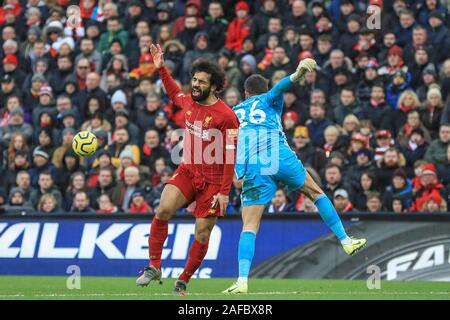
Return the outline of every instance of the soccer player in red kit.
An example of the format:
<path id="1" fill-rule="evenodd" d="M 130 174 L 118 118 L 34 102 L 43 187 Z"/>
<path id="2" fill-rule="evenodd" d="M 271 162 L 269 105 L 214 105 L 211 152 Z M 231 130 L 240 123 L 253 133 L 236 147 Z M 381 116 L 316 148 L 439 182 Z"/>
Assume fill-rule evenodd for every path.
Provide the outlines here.
<path id="1" fill-rule="evenodd" d="M 155 66 L 170 98 L 175 104 L 183 108 L 185 115 L 185 132 L 183 150 L 183 160 L 171 179 L 166 185 L 162 193 L 159 206 L 155 211 L 155 216 L 151 224 L 149 240 L 149 251 L 150 263 L 136 282 L 139 286 L 146 286 L 152 281 L 161 281 L 161 257 L 163 246 L 168 234 L 168 221 L 178 209 L 196 201 L 196 206 L 193 214 L 196 219 L 195 230 L 195 239 L 190 248 L 189 255 L 183 272 L 175 283 L 174 294 L 184 295 L 187 284 L 194 273 L 199 267 L 206 255 L 211 232 L 218 218 L 224 215 L 229 200 L 228 196 L 233 178 L 237 138 L 239 123 L 233 111 L 220 99 L 215 95 L 223 89 L 225 76 L 222 70 L 214 63 L 204 60 L 198 60 L 192 66 L 191 77 L 191 94 L 184 94 L 175 82 L 164 65 L 163 53 L 160 46 L 151 45 L 151 52 Z"/>

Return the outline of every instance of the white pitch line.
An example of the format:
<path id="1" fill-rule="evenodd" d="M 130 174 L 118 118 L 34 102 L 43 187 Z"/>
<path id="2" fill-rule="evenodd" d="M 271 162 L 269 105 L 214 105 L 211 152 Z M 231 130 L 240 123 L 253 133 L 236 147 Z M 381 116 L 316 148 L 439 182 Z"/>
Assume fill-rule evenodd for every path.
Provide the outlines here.
<path id="1" fill-rule="evenodd" d="M 375 296 L 380 295 L 448 295 L 450 298 L 450 292 L 378 292 L 324 292 L 320 291 L 310 292 L 304 292 L 295 291 L 291 292 L 257 292 L 235 295 L 238 296 L 267 295 L 343 295 L 362 295 L 366 294 Z M 0 298 L 7 298 L 34 297 L 106 297 L 110 296 L 123 297 L 156 297 L 173 296 L 173 294 L 167 293 L 150 293 L 146 294 L 130 293 L 113 293 L 109 294 L 101 293 L 81 293 L 79 294 L 40 294 L 28 295 L 22 294 L 0 295 Z M 212 293 L 189 293 L 185 296 L 220 296 L 224 297 L 229 296 L 236 296 L 232 294 Z"/>

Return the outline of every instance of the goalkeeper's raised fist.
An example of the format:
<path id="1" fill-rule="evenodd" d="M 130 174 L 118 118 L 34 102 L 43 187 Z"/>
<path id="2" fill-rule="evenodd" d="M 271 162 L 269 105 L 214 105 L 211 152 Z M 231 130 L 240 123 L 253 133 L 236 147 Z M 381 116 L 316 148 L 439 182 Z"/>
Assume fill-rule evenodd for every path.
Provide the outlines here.
<path id="1" fill-rule="evenodd" d="M 300 62 L 295 73 L 291 75 L 291 79 L 293 82 L 298 81 L 302 77 L 308 72 L 314 71 L 316 69 L 317 65 L 316 61 L 310 58 L 306 58 L 301 61 Z"/>

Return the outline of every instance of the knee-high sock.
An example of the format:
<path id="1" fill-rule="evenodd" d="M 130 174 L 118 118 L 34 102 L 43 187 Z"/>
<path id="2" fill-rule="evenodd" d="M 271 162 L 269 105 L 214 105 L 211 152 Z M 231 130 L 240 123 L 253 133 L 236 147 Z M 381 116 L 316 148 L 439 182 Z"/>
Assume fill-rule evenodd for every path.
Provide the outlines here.
<path id="1" fill-rule="evenodd" d="M 195 272 L 201 264 L 207 252 L 208 248 L 208 243 L 202 243 L 196 240 L 192 244 L 189 252 L 189 256 L 185 266 L 184 270 L 180 276 L 179 275 L 179 280 L 182 280 L 188 283 L 190 279 Z"/>
<path id="2" fill-rule="evenodd" d="M 150 265 L 151 265 L 157 268 L 161 268 L 161 257 L 164 243 L 167 237 L 168 233 L 168 221 L 159 219 L 154 217 L 150 228 L 149 245 L 149 251 Z"/>
<path id="3" fill-rule="evenodd" d="M 323 220 L 333 232 L 337 237 L 341 241 L 347 239 L 347 235 L 340 219 L 333 205 L 330 200 L 325 194 L 321 194 L 315 199 L 314 203 L 318 209 L 321 217 Z"/>
<path id="4" fill-rule="evenodd" d="M 238 251 L 239 269 L 239 281 L 246 281 L 248 278 L 255 250 L 255 242 L 256 236 L 254 232 L 250 231 L 243 231 L 240 238 L 239 243 Z"/>

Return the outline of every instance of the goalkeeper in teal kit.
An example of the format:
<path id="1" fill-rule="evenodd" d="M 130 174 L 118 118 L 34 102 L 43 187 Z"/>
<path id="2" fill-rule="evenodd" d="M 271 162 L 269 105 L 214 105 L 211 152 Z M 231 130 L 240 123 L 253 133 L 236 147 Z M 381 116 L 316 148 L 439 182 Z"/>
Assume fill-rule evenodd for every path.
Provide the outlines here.
<path id="1" fill-rule="evenodd" d="M 276 191 L 277 183 L 281 182 L 290 190 L 299 190 L 311 199 L 317 207 L 321 217 L 340 241 L 346 254 L 352 255 L 366 244 L 367 240 L 354 238 L 347 235 L 340 219 L 332 203 L 307 172 L 288 144 L 281 123 L 281 117 L 283 110 L 283 93 L 302 78 L 306 72 L 314 71 L 317 63 L 311 59 L 304 59 L 300 63 L 295 73 L 282 79 L 272 89 L 268 91 L 268 81 L 262 76 L 256 74 L 249 76 L 244 85 L 246 100 L 233 108 L 240 122 L 235 172 L 238 179 L 243 180 L 243 184 L 241 196 L 242 206 L 243 229 L 239 242 L 238 254 L 239 266 L 239 277 L 236 283 L 222 293 L 246 293 L 248 289 L 248 277 L 255 249 L 255 241 L 265 204 L 270 203 Z"/>

